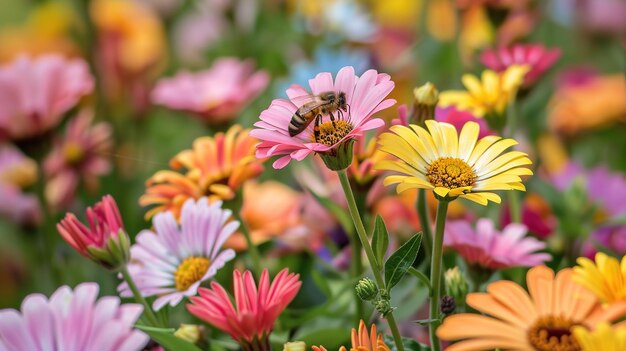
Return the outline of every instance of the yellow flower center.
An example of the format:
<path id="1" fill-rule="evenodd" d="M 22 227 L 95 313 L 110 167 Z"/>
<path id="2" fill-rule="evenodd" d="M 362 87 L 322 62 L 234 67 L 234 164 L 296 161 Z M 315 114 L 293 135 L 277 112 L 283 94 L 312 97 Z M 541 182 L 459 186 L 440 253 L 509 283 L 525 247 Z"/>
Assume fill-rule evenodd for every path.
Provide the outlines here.
<path id="1" fill-rule="evenodd" d="M 310 138 L 311 142 L 315 142 L 330 146 L 334 145 L 338 142 L 349 133 L 353 130 L 353 126 L 348 122 L 344 120 L 338 120 L 334 121 L 327 121 L 322 123 L 318 126 L 319 130 L 319 136 L 316 138 L 315 132 L 311 134 Z"/>
<path id="2" fill-rule="evenodd" d="M 452 189 L 469 186 L 473 185 L 476 179 L 476 175 L 472 168 L 464 161 L 458 158 L 446 157 L 438 159 L 431 163 L 427 170 L 427 177 L 431 184 L 437 187 L 443 187 L 448 189 Z"/>
<path id="3" fill-rule="evenodd" d="M 564 317 L 546 316 L 537 320 L 527 332 L 528 339 L 532 347 L 538 351 L 580 351 L 581 349 L 571 332 L 571 328 L 578 324 Z"/>
<path id="4" fill-rule="evenodd" d="M 175 280 L 175 286 L 178 291 L 185 291 L 193 284 L 201 279 L 207 271 L 210 265 L 210 259 L 203 257 L 193 257 L 186 258 L 178 267 L 174 274 Z"/>
<path id="5" fill-rule="evenodd" d="M 81 162 L 84 156 L 84 151 L 82 147 L 79 143 L 73 142 L 68 142 L 63 149 L 63 154 L 65 159 L 67 163 L 72 164 L 77 164 Z"/>

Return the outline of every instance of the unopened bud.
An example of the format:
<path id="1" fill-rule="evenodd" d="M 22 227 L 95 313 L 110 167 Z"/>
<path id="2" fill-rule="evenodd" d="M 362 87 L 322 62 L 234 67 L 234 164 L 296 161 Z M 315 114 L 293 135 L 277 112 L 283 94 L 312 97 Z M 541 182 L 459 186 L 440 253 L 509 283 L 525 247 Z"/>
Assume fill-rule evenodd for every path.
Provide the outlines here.
<path id="1" fill-rule="evenodd" d="M 468 292 L 468 285 L 466 280 L 462 273 L 457 266 L 453 268 L 447 270 L 444 275 L 446 290 L 447 295 L 449 295 L 460 301 L 464 301 L 465 297 Z"/>
<path id="2" fill-rule="evenodd" d="M 435 109 L 439 99 L 439 93 L 435 86 L 432 83 L 428 82 L 426 84 L 414 89 L 415 109 L 414 114 L 413 112 L 414 123 L 423 124 L 425 120 L 431 120 L 435 118 Z"/>
<path id="3" fill-rule="evenodd" d="M 378 294 L 378 288 L 376 284 L 369 278 L 361 278 L 355 287 L 356 293 L 359 298 L 364 301 L 370 301 L 375 299 Z"/>
<path id="4" fill-rule="evenodd" d="M 440 300 L 440 310 L 442 314 L 447 315 L 453 314 L 456 308 L 456 304 L 454 298 L 451 296 L 445 295 L 447 296 L 443 296 Z"/>
<path id="5" fill-rule="evenodd" d="M 376 309 L 381 315 L 382 317 L 386 317 L 388 314 L 392 312 L 394 308 L 392 307 L 391 306 L 389 293 L 385 290 L 384 289 L 380 289 L 376 299 L 373 303 L 373 304 Z"/>
<path id="6" fill-rule="evenodd" d="M 174 335 L 179 338 L 194 344 L 198 343 L 201 339 L 202 335 L 202 326 L 190 324 L 181 324 L 179 328 L 174 332 Z"/>
<path id="7" fill-rule="evenodd" d="M 305 351 L 306 349 L 306 343 L 301 341 L 297 341 L 293 342 L 289 342 L 284 344 L 283 351 Z"/>

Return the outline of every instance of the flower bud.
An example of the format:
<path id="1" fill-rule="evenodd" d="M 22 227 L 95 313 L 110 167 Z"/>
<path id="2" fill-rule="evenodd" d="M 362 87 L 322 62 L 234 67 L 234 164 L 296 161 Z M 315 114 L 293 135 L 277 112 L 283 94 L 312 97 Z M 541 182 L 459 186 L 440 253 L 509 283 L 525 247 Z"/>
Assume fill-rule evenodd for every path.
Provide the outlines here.
<path id="1" fill-rule="evenodd" d="M 306 349 L 306 343 L 301 341 L 297 341 L 293 342 L 289 342 L 284 344 L 283 351 L 305 351 Z"/>
<path id="2" fill-rule="evenodd" d="M 442 314 L 447 315 L 454 313 L 456 306 L 454 298 L 452 296 L 446 295 L 447 296 L 443 296 L 440 300 L 440 310 Z"/>
<path id="3" fill-rule="evenodd" d="M 415 108 L 413 115 L 414 123 L 422 125 L 425 120 L 434 119 L 435 117 L 435 109 L 439 99 L 439 93 L 435 86 L 432 83 L 428 82 L 426 84 L 414 89 Z"/>
<path id="4" fill-rule="evenodd" d="M 468 286 L 467 282 L 465 278 L 457 266 L 453 268 L 447 270 L 444 275 L 445 282 L 447 295 L 449 295 L 458 301 L 465 301 L 465 297 L 468 292 Z"/>
<path id="5" fill-rule="evenodd" d="M 394 310 L 390 303 L 390 297 L 389 293 L 385 290 L 384 289 L 380 289 L 376 299 L 373 303 L 376 310 L 380 313 L 382 317 L 385 317 Z"/>
<path id="6" fill-rule="evenodd" d="M 325 164 L 330 170 L 335 171 L 343 170 L 347 168 L 351 165 L 353 158 L 353 147 L 355 140 L 351 139 L 341 143 L 334 148 L 326 152 L 320 152 L 319 154 Z"/>
<path id="7" fill-rule="evenodd" d="M 188 324 L 181 324 L 179 328 L 175 331 L 174 335 L 179 338 L 194 344 L 198 343 L 201 340 L 203 327 L 198 325 Z"/>
<path id="8" fill-rule="evenodd" d="M 378 288 L 376 284 L 369 278 L 361 278 L 355 287 L 356 293 L 361 300 L 366 301 L 370 301 L 375 299 L 378 294 Z"/>

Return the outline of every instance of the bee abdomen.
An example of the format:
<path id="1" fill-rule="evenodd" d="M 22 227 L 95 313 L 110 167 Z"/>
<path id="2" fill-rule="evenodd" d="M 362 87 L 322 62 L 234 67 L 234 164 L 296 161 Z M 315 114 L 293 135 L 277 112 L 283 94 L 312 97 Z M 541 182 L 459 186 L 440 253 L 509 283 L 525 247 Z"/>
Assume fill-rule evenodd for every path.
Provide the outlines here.
<path id="1" fill-rule="evenodd" d="M 304 130 L 305 120 L 300 114 L 298 110 L 293 116 L 289 124 L 288 129 L 290 136 L 292 137 L 298 134 Z"/>

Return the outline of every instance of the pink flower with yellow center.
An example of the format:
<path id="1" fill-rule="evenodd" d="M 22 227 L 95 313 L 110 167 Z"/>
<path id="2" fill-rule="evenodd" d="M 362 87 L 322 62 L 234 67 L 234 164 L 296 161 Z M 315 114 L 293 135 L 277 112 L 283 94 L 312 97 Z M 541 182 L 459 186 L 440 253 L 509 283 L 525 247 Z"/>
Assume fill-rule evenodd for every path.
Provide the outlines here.
<path id="1" fill-rule="evenodd" d="M 46 197 L 50 206 L 55 209 L 67 207 L 73 200 L 78 187 L 82 183 L 89 192 L 96 192 L 99 187 L 99 177 L 106 175 L 111 171 L 110 157 L 113 145 L 112 130 L 111 126 L 105 122 L 93 123 L 93 112 L 84 111 L 68 122 L 65 135 L 57 140 L 52 150 L 45 160 L 43 166 L 47 180 L 46 189 Z"/>
<path id="2" fill-rule="evenodd" d="M 548 49 L 540 44 L 517 44 L 508 48 L 490 49 L 485 50 L 481 55 L 481 62 L 489 68 L 498 72 L 502 72 L 512 65 L 528 65 L 529 70 L 524 77 L 524 86 L 529 87 L 548 70 L 557 61 L 561 54 L 560 49 Z"/>
<path id="3" fill-rule="evenodd" d="M 182 204 L 189 198 L 196 199 L 206 196 L 211 200 L 217 199 L 228 200 L 233 199 L 236 193 L 247 180 L 255 178 L 263 169 L 262 160 L 255 158 L 254 153 L 258 140 L 250 137 L 249 132 L 238 125 L 234 125 L 225 133 L 219 132 L 213 137 L 201 137 L 196 139 L 193 144 L 193 148 L 179 153 L 170 161 L 171 170 L 163 170 L 159 171 L 146 181 L 146 193 L 140 197 L 139 203 L 143 206 L 156 205 L 145 214 L 148 219 L 161 211 L 172 211 L 175 217 L 179 217 Z"/>
<path id="4" fill-rule="evenodd" d="M 35 195 L 26 193 L 23 189 L 35 183 L 37 179 L 37 165 L 35 161 L 27 157 L 17 148 L 10 144 L 0 144 L 0 196 L 3 200 L 0 203 L 0 215 L 5 217 L 16 223 L 23 225 L 30 225 L 38 223 L 41 218 L 41 212 L 39 206 L 39 201 Z"/>
<path id="5" fill-rule="evenodd" d="M 459 221 L 448 221 L 445 229 L 444 246 L 457 252 L 471 265 L 475 265 L 492 270 L 521 266 L 535 266 L 551 260 L 551 256 L 546 253 L 536 252 L 546 248 L 546 244 L 532 237 L 526 236 L 527 230 L 526 226 L 516 223 L 509 224 L 500 232 L 496 230 L 492 221 L 488 219 L 479 219 L 476 224 L 476 229 L 472 228 L 469 222 L 463 220 Z"/>
<path id="6" fill-rule="evenodd" d="M 127 264 L 130 256 L 129 252 L 130 240 L 124 229 L 122 219 L 115 201 L 110 195 L 106 195 L 97 203 L 93 207 L 89 207 L 86 212 L 88 227 L 80 222 L 74 214 L 68 212 L 64 219 L 57 224 L 57 228 L 63 239 L 79 253 L 93 261 L 110 269 L 118 269 Z"/>
<path id="7" fill-rule="evenodd" d="M 154 230 L 144 230 L 137 235 L 136 242 L 131 248 L 132 261 L 127 267 L 142 296 L 158 296 L 152 305 L 157 311 L 167 304 L 175 307 L 184 297 L 195 296 L 201 283 L 214 277 L 218 270 L 235 257 L 235 252 L 231 249 L 222 250 L 222 245 L 235 231 L 240 223 L 236 221 L 229 221 L 232 211 L 221 209 L 222 201 L 216 201 L 210 204 L 207 198 L 202 198 L 196 202 L 191 198 L 183 204 L 180 225 L 172 212 L 163 212 L 156 215 L 153 219 Z M 133 294 L 125 281 L 117 287 L 122 297 L 129 297 Z"/>
<path id="8" fill-rule="evenodd" d="M 94 83 L 86 63 L 80 59 L 66 59 L 59 55 L 45 55 L 34 59 L 27 56 L 21 56 L 6 65 L 0 67 L 0 139 L 23 139 L 37 136 L 56 126 L 63 119 L 63 114 L 76 105 L 82 97 L 89 94 L 93 89 Z"/>
<path id="9" fill-rule="evenodd" d="M 269 336 L 276 320 L 297 294 L 302 284 L 298 274 L 291 273 L 285 268 L 270 282 L 268 270 L 264 268 L 257 286 L 250 270 L 243 273 L 236 270 L 233 273 L 235 306 L 233 305 L 229 294 L 219 283 L 211 282 L 211 289 L 199 288 L 199 296 L 191 297 L 191 303 L 186 306 L 190 313 L 228 334 L 246 351 L 271 351 Z"/>
<path id="10" fill-rule="evenodd" d="M 133 328 L 143 310 L 140 304 L 121 304 L 118 297 L 108 296 L 98 299 L 99 286 L 95 283 L 83 283 L 72 289 L 66 285 L 58 288 L 49 299 L 40 294 L 30 294 L 23 300 L 20 311 L 9 309 L 0 310 L 0 350 L 6 351 L 47 350 L 80 351 L 96 349 L 102 351 L 141 351 L 149 340 L 147 335 Z"/>
<path id="11" fill-rule="evenodd" d="M 159 81 L 152 93 L 152 102 L 172 109 L 190 112 L 210 124 L 217 124 L 224 123 L 236 117 L 241 110 L 267 87 L 270 79 L 268 73 L 262 70 L 254 72 L 254 63 L 250 60 L 243 61 L 236 58 L 221 58 L 216 61 L 211 68 L 196 73 L 186 72 L 181 72 L 171 78 L 164 78 Z"/>
<path id="12" fill-rule="evenodd" d="M 254 123 L 256 128 L 249 133 L 262 141 L 257 147 L 256 156 L 262 158 L 283 155 L 273 163 L 274 168 L 284 168 L 292 159 L 300 161 L 311 153 L 333 153 L 341 145 L 362 135 L 364 131 L 381 127 L 385 122 L 381 119 L 371 117 L 376 113 L 393 105 L 396 100 L 384 98 L 395 88 L 388 74 L 380 74 L 374 70 L 368 70 L 360 77 L 356 76 L 352 67 L 344 67 L 338 72 L 334 81 L 330 72 L 320 73 L 309 81 L 311 92 L 298 85 L 292 85 L 286 92 L 290 99 L 274 99 L 269 108 L 261 113 L 259 122 Z M 290 137 L 290 124 L 295 113 L 305 104 L 316 100 L 315 96 L 332 91 L 338 100 L 345 93 L 345 110 L 333 112 L 334 123 L 329 113 L 321 115 L 318 135 L 314 132 L 315 120 L 311 121 L 303 131 Z"/>

